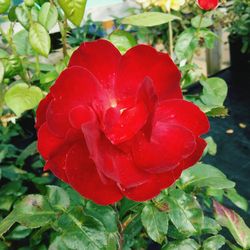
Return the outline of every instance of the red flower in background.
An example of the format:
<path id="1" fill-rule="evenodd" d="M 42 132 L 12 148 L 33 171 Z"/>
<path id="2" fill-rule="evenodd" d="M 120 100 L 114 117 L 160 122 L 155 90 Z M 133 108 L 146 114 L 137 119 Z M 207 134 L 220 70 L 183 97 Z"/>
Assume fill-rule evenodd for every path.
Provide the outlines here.
<path id="1" fill-rule="evenodd" d="M 72 55 L 68 68 L 62 72 L 45 99 L 41 101 L 37 111 L 38 149 L 46 161 L 45 170 L 49 169 L 59 178 L 68 183 L 81 194 L 85 197 L 103 205 L 110 204 L 120 200 L 123 196 L 136 201 L 144 201 L 152 198 L 171 185 L 179 178 L 182 171 L 196 163 L 201 156 L 206 144 L 200 136 L 208 131 L 209 125 L 207 117 L 197 106 L 183 99 L 180 87 L 180 73 L 168 55 L 158 52 L 150 46 L 140 45 L 130 49 L 123 57 L 116 48 L 109 42 L 105 40 L 99 40 L 94 42 L 83 43 Z"/>
<path id="2" fill-rule="evenodd" d="M 216 9 L 219 3 L 219 0 L 197 0 L 197 2 L 200 8 L 207 11 L 211 10 Z"/>

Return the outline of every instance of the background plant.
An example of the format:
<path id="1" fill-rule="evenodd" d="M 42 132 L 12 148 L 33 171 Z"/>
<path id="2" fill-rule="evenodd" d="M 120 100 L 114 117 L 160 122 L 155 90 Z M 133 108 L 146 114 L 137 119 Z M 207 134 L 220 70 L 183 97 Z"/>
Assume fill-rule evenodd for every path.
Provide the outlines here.
<path id="1" fill-rule="evenodd" d="M 250 49 L 249 41 L 250 31 L 250 5 L 249 1 L 245 1 L 235 0 L 228 10 L 228 24 L 229 28 L 228 29 L 230 33 L 231 37 L 232 40 L 239 39 L 242 41 L 242 47 L 241 49 L 242 53 L 249 53 Z"/>

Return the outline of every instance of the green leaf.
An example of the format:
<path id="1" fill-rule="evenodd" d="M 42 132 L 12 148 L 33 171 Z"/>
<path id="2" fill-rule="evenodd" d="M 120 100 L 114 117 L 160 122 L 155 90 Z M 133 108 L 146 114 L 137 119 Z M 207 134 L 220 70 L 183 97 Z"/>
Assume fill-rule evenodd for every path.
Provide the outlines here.
<path id="1" fill-rule="evenodd" d="M 223 118 L 227 116 L 228 116 L 228 109 L 224 107 L 217 107 L 215 108 L 210 108 L 210 110 L 208 111 L 206 111 L 206 115 L 212 117 L 223 117 Z"/>
<path id="2" fill-rule="evenodd" d="M 22 151 L 18 157 L 17 156 L 16 164 L 21 165 L 23 165 L 25 160 L 29 157 L 32 156 L 37 153 L 37 141 L 35 141 L 30 144 L 24 149 Z"/>
<path id="3" fill-rule="evenodd" d="M 135 240 L 140 234 L 143 228 L 142 222 L 141 221 L 141 217 L 137 214 L 133 219 L 126 227 L 124 231 L 124 249 L 130 249 L 133 245 L 135 241 Z"/>
<path id="4" fill-rule="evenodd" d="M 169 219 L 167 214 L 168 213 L 159 211 L 156 207 L 150 204 L 148 204 L 143 208 L 141 216 L 142 223 L 151 239 L 160 244 L 161 244 L 164 239 L 165 239 L 168 229 L 168 221 Z"/>
<path id="5" fill-rule="evenodd" d="M 225 175 L 218 169 L 210 165 L 201 163 L 199 163 L 194 166 L 184 171 L 183 172 L 181 176 L 180 182 L 182 183 L 183 187 L 183 188 L 196 187 L 211 187 L 215 189 L 220 189 L 231 188 L 235 186 L 235 183 L 227 179 Z"/>
<path id="6" fill-rule="evenodd" d="M 38 20 L 41 25 L 49 31 L 54 27 L 56 23 L 58 18 L 58 14 L 57 9 L 55 5 L 52 5 L 48 2 L 47 2 L 43 4 L 39 12 Z"/>
<path id="7" fill-rule="evenodd" d="M 174 20 L 181 19 L 178 17 L 170 14 L 159 12 L 146 12 L 134 15 L 133 15 L 126 17 L 122 20 L 122 24 L 126 24 L 144 27 L 150 27 L 159 25 L 164 24 L 170 22 Z"/>
<path id="8" fill-rule="evenodd" d="M 222 79 L 221 78 L 213 77 L 214 78 L 210 78 L 201 81 L 201 84 L 203 87 L 202 95 L 200 97 L 201 101 L 205 104 L 209 106 L 223 106 L 223 104 L 225 100 L 227 95 L 228 89 L 226 82 Z"/>
<path id="9" fill-rule="evenodd" d="M 60 6 L 63 10 L 65 14 L 70 21 L 77 26 L 80 26 L 84 15 L 86 4 L 87 1 L 85 0 L 58 0 L 58 2 Z"/>
<path id="10" fill-rule="evenodd" d="M 48 56 L 50 50 L 51 42 L 50 37 L 48 33 L 44 27 L 41 24 L 37 23 L 33 23 L 30 28 L 29 33 L 29 40 L 32 47 L 37 53 L 46 57 Z"/>
<path id="11" fill-rule="evenodd" d="M 190 29 L 187 29 L 179 35 L 176 42 L 174 51 L 176 56 L 179 61 L 185 60 L 189 60 L 192 56 L 196 49 L 199 41 L 196 35 L 196 30 L 192 28 L 188 28 Z"/>
<path id="12" fill-rule="evenodd" d="M 19 225 L 15 227 L 14 230 L 11 231 L 6 238 L 9 239 L 14 240 L 18 240 L 23 239 L 29 235 L 32 231 L 31 229 L 26 227 L 26 226 Z"/>
<path id="13" fill-rule="evenodd" d="M 220 38 L 215 34 L 215 33 L 210 30 L 206 29 L 201 29 L 199 33 L 200 37 L 204 39 L 205 47 L 209 49 L 212 49 L 214 47 L 215 43 L 216 40 Z"/>
<path id="14" fill-rule="evenodd" d="M 17 17 L 15 11 L 15 10 L 17 7 L 17 5 L 13 5 L 9 10 L 8 13 L 8 17 L 9 21 L 13 22 L 17 21 Z"/>
<path id="15" fill-rule="evenodd" d="M 200 246 L 195 240 L 191 239 L 186 239 L 182 241 L 177 241 L 168 243 L 164 246 L 163 246 L 162 250 L 199 250 L 200 248 Z"/>
<path id="16" fill-rule="evenodd" d="M 221 235 L 214 235 L 216 236 L 212 236 L 206 239 L 203 243 L 203 250 L 219 250 L 225 243 L 225 238 Z"/>
<path id="17" fill-rule="evenodd" d="M 129 49 L 137 44 L 136 40 L 133 35 L 132 35 L 128 32 L 121 30 L 116 30 L 110 34 L 108 39 L 116 46 L 119 51 L 123 54 Z"/>
<path id="18" fill-rule="evenodd" d="M 11 0 L 0 0 L 0 14 L 2 14 L 6 12 L 9 8 L 11 3 Z"/>
<path id="19" fill-rule="evenodd" d="M 216 155 L 217 151 L 217 145 L 211 136 L 207 137 L 205 139 L 207 143 L 206 151 L 211 155 L 213 156 Z"/>
<path id="20" fill-rule="evenodd" d="M 237 213 L 232 210 L 225 207 L 219 203 L 213 200 L 213 204 L 215 216 L 216 220 L 220 223 L 221 226 L 225 227 L 230 231 L 237 243 L 241 246 L 246 249 L 250 248 L 250 228 L 246 225 L 244 221 Z"/>
<path id="21" fill-rule="evenodd" d="M 18 54 L 21 55 L 34 55 L 34 52 L 31 47 L 29 41 L 29 35 L 28 31 L 24 30 L 22 30 L 18 32 L 13 36 L 13 42 L 16 48 Z"/>
<path id="22" fill-rule="evenodd" d="M 216 220 L 213 219 L 209 217 L 205 216 L 204 218 L 204 222 L 202 228 L 202 233 L 207 234 L 214 234 L 214 235 L 218 233 L 221 229 L 221 227 Z"/>
<path id="23" fill-rule="evenodd" d="M 10 248 L 8 247 L 6 242 L 0 241 L 0 250 L 7 250 Z"/>
<path id="24" fill-rule="evenodd" d="M 33 22 L 37 22 L 38 21 L 39 11 L 41 9 L 36 6 L 33 6 L 31 9 L 31 14 L 32 20 Z"/>
<path id="25" fill-rule="evenodd" d="M 37 106 L 40 101 L 43 97 L 43 95 L 41 89 L 35 86 L 30 87 L 26 84 L 24 83 L 20 83 L 13 86 L 9 89 L 8 90 L 5 95 L 5 101 L 8 107 L 11 109 L 19 116 L 25 111 L 31 109 L 32 109 Z"/>
<path id="26" fill-rule="evenodd" d="M 61 210 L 67 209 L 70 205 L 70 201 L 68 193 L 62 188 L 57 186 L 49 185 L 47 185 L 47 194 L 48 200 L 52 207 Z"/>
<path id="27" fill-rule="evenodd" d="M 231 189 L 227 189 L 225 192 L 225 196 L 229 199 L 238 207 L 242 209 L 247 212 L 248 210 L 248 202 L 243 196 L 239 195 L 237 191 L 233 188 Z"/>
<path id="28" fill-rule="evenodd" d="M 2 83 L 4 76 L 4 66 L 1 60 L 0 61 L 0 85 Z"/>
<path id="29" fill-rule="evenodd" d="M 191 19 L 191 23 L 194 28 L 205 28 L 210 26 L 213 25 L 213 21 L 211 17 L 204 17 L 204 16 L 202 17 L 199 15 Z"/>
<path id="30" fill-rule="evenodd" d="M 211 197 L 215 197 L 217 201 L 222 202 L 223 202 L 224 194 L 224 189 L 217 189 L 212 187 L 208 187 L 206 190 L 206 195 Z"/>
<path id="31" fill-rule="evenodd" d="M 170 218 L 172 222 L 178 230 L 180 232 L 188 236 L 193 235 L 200 233 L 202 225 L 203 225 L 204 218 L 203 213 L 198 202 L 197 201 L 192 195 L 188 194 L 181 190 L 176 189 L 171 191 L 169 197 L 167 197 L 167 202 L 169 206 L 170 210 L 169 211 L 169 218 Z"/>
<path id="32" fill-rule="evenodd" d="M 62 235 L 58 237 L 60 240 L 59 244 L 65 248 L 52 248 L 51 245 L 49 249 L 73 249 L 78 250 L 87 249 L 96 250 L 103 249 L 107 244 L 107 237 L 105 229 L 103 225 L 98 221 L 92 217 L 86 215 L 83 211 L 81 207 L 77 207 L 69 212 L 63 214 L 59 219 L 58 223 L 58 227 L 62 230 Z"/>
<path id="33" fill-rule="evenodd" d="M 47 72 L 46 74 L 41 74 L 40 77 L 40 83 L 42 84 L 46 84 L 52 82 L 56 80 L 59 74 L 58 75 L 57 71 L 54 70 L 54 71 Z"/>
<path id="34" fill-rule="evenodd" d="M 24 28 L 28 30 L 30 25 L 29 21 L 28 12 L 23 6 L 19 6 L 15 8 L 15 13 L 18 21 Z"/>
<path id="35" fill-rule="evenodd" d="M 121 201 L 121 207 L 119 213 L 120 213 L 120 217 L 123 218 L 128 211 L 132 210 L 132 211 L 140 206 L 141 203 L 137 202 L 124 198 Z"/>
<path id="36" fill-rule="evenodd" d="M 1 221 L 0 226 L 0 236 L 1 236 L 16 222 L 20 223 L 20 224 L 29 228 L 36 228 L 44 225 L 51 221 L 51 220 L 55 218 L 55 214 L 48 202 L 42 195 L 29 195 L 25 197 L 24 197 L 15 207 L 13 211 L 6 217 Z"/>
<path id="37" fill-rule="evenodd" d="M 101 206 L 94 203 L 90 201 L 88 201 L 86 205 L 85 212 L 86 214 L 91 216 L 100 221 L 104 226 L 108 232 L 117 232 L 118 230 L 117 224 L 116 215 L 115 211 L 109 206 Z"/>
<path id="38" fill-rule="evenodd" d="M 10 57 L 9 56 L 8 52 L 3 49 L 0 48 L 0 59 L 6 58 Z"/>

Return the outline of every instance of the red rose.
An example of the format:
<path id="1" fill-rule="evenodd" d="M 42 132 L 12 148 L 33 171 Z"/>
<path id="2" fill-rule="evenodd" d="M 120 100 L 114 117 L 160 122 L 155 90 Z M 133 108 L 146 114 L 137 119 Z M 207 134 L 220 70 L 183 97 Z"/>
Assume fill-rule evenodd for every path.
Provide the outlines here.
<path id="1" fill-rule="evenodd" d="M 105 40 L 84 43 L 73 53 L 67 69 L 63 71 L 51 89 L 46 98 L 41 101 L 37 111 L 38 147 L 39 151 L 46 161 L 45 170 L 49 169 L 59 178 L 68 183 L 81 194 L 99 204 L 107 205 L 118 201 L 124 196 L 135 201 L 144 201 L 152 198 L 171 185 L 179 178 L 182 171 L 196 163 L 201 156 L 206 144 L 200 136 L 208 131 L 209 125 L 207 117 L 197 106 L 183 99 L 180 87 L 180 73 L 168 55 L 158 52 L 152 46 L 140 45 L 131 48 L 123 57 L 111 43 Z"/>
<path id="2" fill-rule="evenodd" d="M 219 3 L 219 1 L 217 0 L 197 0 L 197 2 L 200 8 L 207 11 L 211 10 L 216 9 Z"/>

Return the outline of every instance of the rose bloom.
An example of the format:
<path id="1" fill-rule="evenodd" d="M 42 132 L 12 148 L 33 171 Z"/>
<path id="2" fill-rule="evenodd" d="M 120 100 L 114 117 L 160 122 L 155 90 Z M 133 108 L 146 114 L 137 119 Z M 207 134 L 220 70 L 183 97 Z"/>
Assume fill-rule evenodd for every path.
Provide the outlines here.
<path id="1" fill-rule="evenodd" d="M 217 0 L 197 0 L 197 3 L 200 8 L 207 11 L 216 9 L 218 7 L 219 1 Z"/>
<path id="2" fill-rule="evenodd" d="M 114 203 L 125 197 L 135 201 L 144 201 L 152 198 L 171 185 L 179 178 L 183 170 L 195 164 L 201 156 L 206 145 L 205 141 L 200 136 L 208 131 L 209 127 L 208 119 L 200 109 L 190 102 L 183 100 L 180 84 L 180 72 L 167 54 L 158 52 L 150 46 L 144 45 L 139 45 L 132 48 L 123 55 L 107 40 L 98 40 L 93 42 L 85 42 L 73 53 L 67 69 L 63 71 L 51 88 L 49 94 L 41 101 L 37 110 L 36 127 L 38 131 L 38 150 L 46 161 L 44 169 L 52 171 L 57 177 L 70 185 L 83 196 L 99 204 L 105 205 Z"/>

